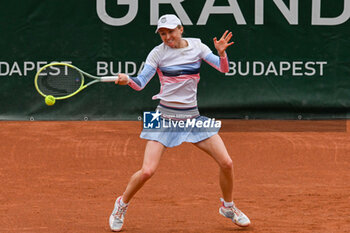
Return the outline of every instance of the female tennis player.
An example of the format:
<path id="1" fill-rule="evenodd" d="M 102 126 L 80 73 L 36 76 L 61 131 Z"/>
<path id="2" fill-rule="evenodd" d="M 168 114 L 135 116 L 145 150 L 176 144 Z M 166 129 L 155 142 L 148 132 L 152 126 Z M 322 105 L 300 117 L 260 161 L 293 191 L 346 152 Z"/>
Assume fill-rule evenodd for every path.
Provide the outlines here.
<path id="1" fill-rule="evenodd" d="M 230 41 L 232 37 L 232 32 L 225 31 L 220 39 L 213 39 L 218 55 L 214 55 L 210 49 L 198 39 L 192 38 L 183 38 L 182 35 L 184 30 L 180 20 L 177 16 L 168 14 L 161 17 L 158 21 L 157 30 L 163 43 L 156 47 L 149 53 L 142 71 L 137 77 L 130 77 L 125 74 L 120 74 L 116 84 L 129 86 L 136 90 L 142 90 L 155 74 L 157 71 L 161 85 L 160 93 L 152 97 L 160 100 L 157 110 L 163 121 L 177 121 L 190 119 L 204 122 L 209 118 L 199 115 L 196 96 L 199 79 L 199 70 L 202 60 L 224 73 L 229 71 L 227 56 L 225 50 L 234 43 Z M 216 161 L 220 168 L 220 185 L 223 197 L 221 200 L 222 204 L 218 212 L 225 217 L 230 219 L 239 226 L 244 227 L 250 224 L 249 218 L 234 205 L 233 198 L 233 163 L 222 140 L 218 134 L 219 128 L 200 128 L 196 124 L 189 128 L 182 128 L 175 126 L 151 130 L 143 129 L 140 137 L 148 140 L 145 150 L 142 168 L 132 176 L 123 194 L 116 199 L 115 205 L 109 220 L 111 231 L 121 231 L 126 213 L 130 201 L 137 192 L 154 173 L 166 148 L 177 146 L 184 142 L 190 142 L 207 153 Z"/>

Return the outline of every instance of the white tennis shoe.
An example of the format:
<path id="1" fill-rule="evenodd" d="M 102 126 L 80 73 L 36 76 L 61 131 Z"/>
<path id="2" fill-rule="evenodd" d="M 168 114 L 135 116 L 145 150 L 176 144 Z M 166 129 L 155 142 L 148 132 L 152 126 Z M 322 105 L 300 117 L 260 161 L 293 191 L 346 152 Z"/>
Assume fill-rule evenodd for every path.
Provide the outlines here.
<path id="1" fill-rule="evenodd" d="M 251 222 L 250 221 L 248 217 L 233 204 L 233 206 L 231 207 L 225 207 L 224 204 L 222 197 L 221 199 L 222 205 L 219 210 L 219 213 L 224 216 L 224 217 L 229 218 L 237 225 L 241 227 L 245 227 L 249 226 Z"/>
<path id="2" fill-rule="evenodd" d="M 110 216 L 109 221 L 110 229 L 113 231 L 121 231 L 124 221 L 124 217 L 126 213 L 128 206 L 128 204 L 127 204 L 123 206 L 120 203 L 120 201 L 122 197 L 121 196 L 116 199 L 116 200 L 114 208 L 111 215 Z"/>

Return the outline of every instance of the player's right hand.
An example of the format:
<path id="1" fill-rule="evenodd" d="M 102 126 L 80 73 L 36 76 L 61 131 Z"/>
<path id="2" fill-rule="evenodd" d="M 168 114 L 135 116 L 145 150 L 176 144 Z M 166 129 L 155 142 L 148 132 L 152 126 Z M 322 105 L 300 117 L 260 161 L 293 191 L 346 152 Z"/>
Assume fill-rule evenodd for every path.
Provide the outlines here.
<path id="1" fill-rule="evenodd" d="M 129 78 L 130 80 L 129 76 L 123 73 L 119 73 L 118 76 L 118 78 L 115 82 L 115 84 L 122 85 L 127 85 L 129 82 Z"/>

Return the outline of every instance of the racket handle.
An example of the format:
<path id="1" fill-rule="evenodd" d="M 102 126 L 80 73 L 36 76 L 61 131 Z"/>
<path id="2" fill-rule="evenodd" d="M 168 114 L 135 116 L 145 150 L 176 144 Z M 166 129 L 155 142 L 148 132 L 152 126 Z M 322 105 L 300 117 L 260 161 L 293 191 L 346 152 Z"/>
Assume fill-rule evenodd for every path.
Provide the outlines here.
<path id="1" fill-rule="evenodd" d="M 103 76 L 105 77 L 101 77 L 101 81 L 104 82 L 115 82 L 118 78 L 118 76 Z"/>

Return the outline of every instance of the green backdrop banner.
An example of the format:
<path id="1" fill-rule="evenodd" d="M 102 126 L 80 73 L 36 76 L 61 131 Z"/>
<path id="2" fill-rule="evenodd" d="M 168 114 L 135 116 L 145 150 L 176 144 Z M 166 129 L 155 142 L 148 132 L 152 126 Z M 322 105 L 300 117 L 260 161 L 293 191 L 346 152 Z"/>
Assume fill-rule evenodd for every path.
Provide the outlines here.
<path id="1" fill-rule="evenodd" d="M 350 0 L 195 0 L 76 0 L 72 1 L 64 0 L 25 0 L 0 1 L 0 119 L 7 120 L 138 120 L 143 111 L 153 111 L 158 103 L 150 98 L 159 91 L 159 81 L 156 75 L 140 93 L 128 87 L 102 83 L 94 85 L 70 99 L 59 101 L 53 106 L 46 106 L 43 99 L 35 90 L 33 82 L 36 71 L 45 64 L 56 61 L 70 62 L 81 69 L 94 75 L 111 75 L 121 72 L 136 76 L 141 69 L 148 54 L 152 48 L 161 43 L 159 36 L 154 33 L 158 17 L 167 13 L 176 13 L 183 22 L 185 31 L 184 37 L 193 37 L 200 38 L 216 53 L 212 39 L 219 36 L 227 29 L 233 32 L 235 44 L 227 50 L 230 61 L 230 71 L 225 74 L 220 73 L 204 62 L 201 68 L 201 79 L 198 90 L 198 102 L 201 114 L 218 118 L 273 118 L 294 119 L 347 118 L 350 105 Z"/>

